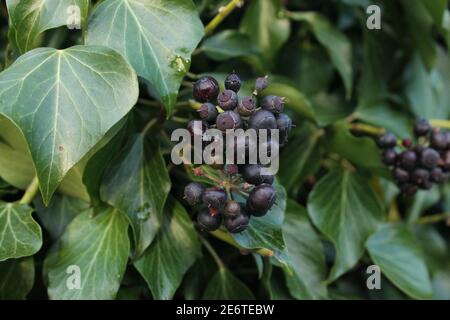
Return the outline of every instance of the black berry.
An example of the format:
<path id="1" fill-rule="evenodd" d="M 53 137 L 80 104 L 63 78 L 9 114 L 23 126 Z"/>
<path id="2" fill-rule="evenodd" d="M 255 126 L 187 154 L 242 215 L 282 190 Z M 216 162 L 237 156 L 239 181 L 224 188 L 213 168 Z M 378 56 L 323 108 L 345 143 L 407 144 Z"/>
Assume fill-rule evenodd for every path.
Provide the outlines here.
<path id="1" fill-rule="evenodd" d="M 439 153 L 435 150 L 430 148 L 425 148 L 421 153 L 420 160 L 421 164 L 425 167 L 431 169 L 435 168 L 437 165 L 440 157 Z"/>
<path id="2" fill-rule="evenodd" d="M 284 108 L 284 103 L 283 99 L 277 96 L 273 95 L 269 95 L 269 96 L 264 97 L 261 103 L 261 108 L 277 114 L 283 112 Z"/>
<path id="3" fill-rule="evenodd" d="M 255 82 L 255 93 L 257 94 L 261 92 L 268 87 L 269 83 L 268 78 L 267 76 L 263 77 L 258 77 Z"/>
<path id="4" fill-rule="evenodd" d="M 257 164 L 250 164 L 244 166 L 242 172 L 243 177 L 246 182 L 251 184 L 258 185 L 263 184 L 261 183 L 272 184 L 274 180 L 274 179 L 273 175 L 261 175 L 261 166 Z"/>
<path id="5" fill-rule="evenodd" d="M 239 77 L 235 73 L 229 74 L 225 80 L 225 88 L 229 90 L 231 90 L 237 93 L 240 89 L 242 83 Z"/>
<path id="6" fill-rule="evenodd" d="M 250 96 L 246 96 L 241 99 L 238 104 L 237 111 L 241 116 L 249 116 L 255 112 L 256 108 L 256 102 L 254 97 Z"/>
<path id="7" fill-rule="evenodd" d="M 235 217 L 225 217 L 224 220 L 224 225 L 227 230 L 231 233 L 239 233 L 243 231 L 248 227 L 249 221 L 249 217 L 246 213 L 241 213 L 241 214 Z"/>
<path id="8" fill-rule="evenodd" d="M 287 115 L 283 113 L 281 113 L 277 118 L 277 126 L 279 130 L 279 140 L 281 144 L 283 144 L 287 142 L 289 134 L 290 134 L 292 127 L 292 122 L 291 118 Z"/>
<path id="9" fill-rule="evenodd" d="M 436 149 L 444 150 L 447 146 L 447 139 L 446 135 L 438 131 L 433 131 L 430 136 L 430 146 Z"/>
<path id="10" fill-rule="evenodd" d="M 226 192 L 224 190 L 217 188 L 208 188 L 203 192 L 202 199 L 203 203 L 209 207 L 215 208 L 219 208 L 223 206 L 226 202 L 227 198 Z"/>
<path id="11" fill-rule="evenodd" d="M 412 182 L 419 186 L 424 186 L 429 180 L 430 175 L 428 171 L 429 170 L 421 169 L 423 168 L 418 168 L 413 171 L 411 177 Z"/>
<path id="12" fill-rule="evenodd" d="M 216 119 L 218 115 L 218 111 L 215 105 L 211 103 L 205 103 L 201 105 L 201 106 L 198 110 L 199 115 L 201 119 L 210 123 L 215 123 Z"/>
<path id="13" fill-rule="evenodd" d="M 205 192 L 205 188 L 204 186 L 200 184 L 195 182 L 192 182 L 187 185 L 186 186 L 184 190 L 184 198 L 188 204 L 192 206 L 197 204 L 201 201 L 204 190 Z"/>
<path id="14" fill-rule="evenodd" d="M 196 100 L 202 102 L 214 101 L 217 97 L 219 93 L 219 86 L 217 80 L 212 77 L 208 76 L 204 76 L 195 82 L 193 88 L 193 95 Z"/>
<path id="15" fill-rule="evenodd" d="M 249 120 L 249 127 L 255 129 L 255 130 L 264 129 L 276 129 L 277 127 L 277 122 L 275 117 L 272 112 L 265 110 L 259 110 L 252 115 Z"/>
<path id="16" fill-rule="evenodd" d="M 415 152 L 413 151 L 408 151 L 410 150 L 402 152 L 399 156 L 399 166 L 404 169 L 407 170 L 412 170 L 415 166 L 417 162 L 417 156 Z"/>
<path id="17" fill-rule="evenodd" d="M 235 217 L 241 214 L 241 208 L 239 204 L 236 201 L 230 200 L 226 203 L 223 213 L 225 217 Z"/>
<path id="18" fill-rule="evenodd" d="M 397 142 L 396 138 L 394 134 L 390 132 L 388 132 L 382 135 L 381 135 L 377 141 L 377 145 L 381 148 L 386 149 L 393 148 L 395 147 Z"/>
<path id="19" fill-rule="evenodd" d="M 395 165 L 397 158 L 397 153 L 392 149 L 388 149 L 384 151 L 382 155 L 382 160 L 384 164 L 389 166 L 394 165 Z"/>
<path id="20" fill-rule="evenodd" d="M 393 172 L 394 179 L 398 182 L 396 183 L 402 184 L 408 182 L 410 179 L 410 174 L 406 171 L 400 168 L 395 168 Z"/>
<path id="21" fill-rule="evenodd" d="M 431 130 L 431 126 L 427 120 L 426 119 L 422 119 L 418 121 L 417 121 L 414 126 L 414 133 L 417 137 L 424 136 L 428 135 L 428 134 Z"/>
<path id="22" fill-rule="evenodd" d="M 228 129 L 233 129 L 242 128 L 242 122 L 241 118 L 239 114 L 233 111 L 226 111 L 224 112 L 219 114 L 216 120 L 216 125 L 218 129 L 222 131 L 226 131 Z"/>
<path id="23" fill-rule="evenodd" d="M 203 209 L 198 213 L 197 217 L 197 221 L 201 229 L 207 231 L 213 231 L 217 230 L 220 226 L 222 221 L 222 216 L 218 213 L 212 213 L 207 209 Z"/>
<path id="24" fill-rule="evenodd" d="M 432 169 L 430 173 L 430 181 L 437 183 L 441 183 L 444 182 L 444 177 L 445 179 L 444 173 L 442 169 L 438 167 Z"/>
<path id="25" fill-rule="evenodd" d="M 224 110 L 232 110 L 237 107 L 238 99 L 236 92 L 235 92 L 231 90 L 225 90 L 218 95 L 217 100 L 218 103 L 220 107 Z"/>
<path id="26" fill-rule="evenodd" d="M 271 185 L 267 184 L 262 184 L 255 187 L 251 192 L 248 198 L 246 208 L 247 208 L 247 212 L 255 216 L 259 217 L 265 215 L 270 209 L 274 203 L 276 199 L 276 193 L 274 189 Z"/>

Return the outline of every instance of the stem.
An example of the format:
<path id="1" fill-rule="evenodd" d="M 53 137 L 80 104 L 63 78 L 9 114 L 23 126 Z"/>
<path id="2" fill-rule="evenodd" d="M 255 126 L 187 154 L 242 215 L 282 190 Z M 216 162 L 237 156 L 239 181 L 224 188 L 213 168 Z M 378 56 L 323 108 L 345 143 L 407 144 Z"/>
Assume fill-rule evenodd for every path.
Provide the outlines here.
<path id="1" fill-rule="evenodd" d="M 384 133 L 385 131 L 385 129 L 362 123 L 351 123 L 349 126 L 351 130 L 353 130 L 363 132 L 374 135 L 379 135 Z"/>
<path id="2" fill-rule="evenodd" d="M 144 128 L 141 133 L 144 137 L 150 129 L 158 122 L 158 119 L 156 118 L 151 119 L 149 122 L 148 122 Z"/>
<path id="3" fill-rule="evenodd" d="M 35 176 L 28 187 L 27 188 L 23 196 L 19 201 L 20 204 L 25 204 L 29 205 L 36 195 L 39 189 L 39 184 L 37 176 Z"/>
<path id="4" fill-rule="evenodd" d="M 219 270 L 225 270 L 226 268 L 224 264 L 220 258 L 217 253 L 207 240 L 200 236 L 200 239 L 202 243 L 207 250 L 210 254 L 216 263 L 219 268 Z"/>
<path id="5" fill-rule="evenodd" d="M 432 127 L 444 128 L 445 129 L 450 129 L 450 120 L 431 119 L 430 119 L 429 121 Z"/>
<path id="6" fill-rule="evenodd" d="M 213 32 L 218 25 L 237 7 L 241 7 L 243 4 L 243 0 L 232 0 L 225 6 L 220 8 L 218 13 L 208 24 L 205 28 L 205 34 L 207 35 Z"/>
<path id="7" fill-rule="evenodd" d="M 421 224 L 426 224 L 439 222 L 448 219 L 450 219 L 450 212 L 446 213 L 444 213 L 427 216 L 422 217 L 417 219 L 416 222 L 416 223 Z"/>
<path id="8" fill-rule="evenodd" d="M 139 98 L 138 103 L 144 105 L 144 106 L 155 107 L 160 108 L 161 107 L 161 103 L 158 101 L 154 101 L 142 98 Z"/>
<path id="9" fill-rule="evenodd" d="M 237 244 L 235 240 L 230 236 L 230 234 L 220 229 L 217 230 L 209 233 L 220 240 L 229 244 L 237 248 L 242 251 L 250 251 L 261 255 L 262 256 L 270 257 L 274 255 L 274 252 L 271 250 L 266 248 L 254 249 L 249 249 L 243 248 Z"/>

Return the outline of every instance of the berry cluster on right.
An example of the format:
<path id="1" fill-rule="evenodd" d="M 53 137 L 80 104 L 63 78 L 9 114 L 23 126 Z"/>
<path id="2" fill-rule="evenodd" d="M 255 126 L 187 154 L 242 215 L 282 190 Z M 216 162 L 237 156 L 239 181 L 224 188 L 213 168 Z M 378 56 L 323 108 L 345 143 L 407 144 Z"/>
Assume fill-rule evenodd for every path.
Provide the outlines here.
<path id="1" fill-rule="evenodd" d="M 414 127 L 414 133 L 418 142 L 414 145 L 411 139 L 403 139 L 399 144 L 396 137 L 393 133 L 388 132 L 380 136 L 377 141 L 377 146 L 383 150 L 382 157 L 383 163 L 392 168 L 393 177 L 400 189 L 403 195 L 408 196 L 414 195 L 418 189 L 429 190 L 435 184 L 441 184 L 447 182 L 450 177 L 450 132 L 445 132 L 437 128 L 433 128 L 427 120 L 423 119 L 417 121 Z"/>

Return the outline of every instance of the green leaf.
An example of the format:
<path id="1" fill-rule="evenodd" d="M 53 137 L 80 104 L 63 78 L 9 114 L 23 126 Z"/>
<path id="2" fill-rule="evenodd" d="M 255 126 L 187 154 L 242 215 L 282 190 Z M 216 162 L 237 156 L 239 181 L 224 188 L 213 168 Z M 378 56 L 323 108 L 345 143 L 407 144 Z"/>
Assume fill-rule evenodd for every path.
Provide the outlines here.
<path id="1" fill-rule="evenodd" d="M 169 114 L 173 111 L 176 98 L 181 81 L 189 69 L 191 54 L 203 36 L 203 28 L 196 9 L 191 0 L 166 0 L 162 2 L 158 0 L 107 0 L 99 4 L 93 12 L 89 21 L 86 36 L 86 43 L 108 46 L 120 52 L 132 65 L 139 76 L 149 81 L 153 92 L 164 104 Z"/>
<path id="2" fill-rule="evenodd" d="M 308 199 L 308 213 L 315 226 L 331 240 L 336 250 L 335 262 L 329 276 L 329 281 L 333 281 L 354 266 L 361 257 L 364 251 L 364 246 L 367 239 L 377 228 L 384 218 L 384 211 L 378 198 L 367 182 L 367 177 L 355 172 L 353 173 L 341 169 L 332 171 L 318 181 Z"/>
<path id="3" fill-rule="evenodd" d="M 84 26 L 90 4 L 88 0 L 6 0 L 10 22 L 9 38 L 11 43 L 20 53 L 24 53 L 38 46 L 38 40 L 40 36 L 44 31 L 66 25 L 71 21 L 72 12 L 69 10 L 70 6 L 77 6 L 80 10 L 80 26 Z"/>
<path id="4" fill-rule="evenodd" d="M 152 139 L 146 139 L 141 133 L 131 136 L 125 148 L 107 169 L 100 191 L 101 199 L 122 212 L 127 214 L 133 227 L 135 243 L 135 255 L 140 256 L 153 240 L 161 225 L 164 205 L 171 187 L 170 179 L 162 156 L 159 149 L 159 141 Z"/>
<path id="5" fill-rule="evenodd" d="M 296 12 L 289 15 L 291 19 L 308 23 L 311 27 L 313 32 L 317 39 L 326 49 L 332 61 L 339 73 L 344 83 L 348 98 L 352 95 L 352 66 L 351 62 L 352 58 L 352 54 L 351 43 L 344 33 L 343 33 L 331 24 L 326 17 L 314 12 Z"/>
<path id="6" fill-rule="evenodd" d="M 324 250 L 320 238 L 310 223 L 307 212 L 302 206 L 291 200 L 287 201 L 286 218 L 283 227 L 283 234 L 285 239 L 292 268 L 294 271 L 291 276 L 285 271 L 286 283 L 292 295 L 298 299 L 324 299 L 327 295 L 327 289 L 325 284 L 326 276 L 326 268 Z"/>
<path id="7" fill-rule="evenodd" d="M 369 238 L 367 242 L 367 248 L 372 259 L 381 269 L 388 279 L 404 292 L 415 299 L 430 299 L 432 294 L 430 280 L 422 253 L 414 237 L 404 225 L 385 225 Z"/>
<path id="8" fill-rule="evenodd" d="M 172 198 L 167 201 L 165 209 L 163 224 L 161 229 L 152 243 L 138 260 L 134 264 L 136 268 L 148 284 L 154 299 L 171 299 L 177 289 L 180 285 L 184 275 L 190 267 L 201 254 L 201 247 L 197 234 L 187 213 L 181 204 Z"/>
<path id="9" fill-rule="evenodd" d="M 118 121 L 132 108 L 138 97 L 138 85 L 136 75 L 130 65 L 115 51 L 103 47 L 87 46 L 76 46 L 65 50 L 57 50 L 49 48 L 42 48 L 33 50 L 20 57 L 14 64 L 0 74 L 0 113 L 11 119 L 22 131 L 29 146 L 39 181 L 41 192 L 46 204 L 66 174 L 107 132 Z"/>
<path id="10" fill-rule="evenodd" d="M 206 39 L 203 43 L 201 48 L 204 53 L 211 59 L 219 61 L 223 61 L 229 59 L 239 57 L 259 55 L 260 53 L 257 47 L 251 43 L 249 36 L 234 30 L 225 30 Z"/>
<path id="11" fill-rule="evenodd" d="M 25 299 L 32 288 L 34 283 L 35 271 L 34 261 L 32 257 L 25 257 L 27 258 L 15 259 L 11 259 L 0 263 L 0 299 L 4 300 L 9 299 Z"/>
<path id="12" fill-rule="evenodd" d="M 251 41 L 259 48 L 262 53 L 264 58 L 269 61 L 272 60 L 284 43 L 288 40 L 290 33 L 290 21 L 280 15 L 282 8 L 280 0 L 266 0 L 264 1 L 251 1 L 241 21 L 240 27 L 240 31 L 248 35 Z"/>
<path id="13" fill-rule="evenodd" d="M 355 137 L 350 131 L 348 125 L 345 121 L 340 121 L 333 126 L 326 136 L 325 141 L 329 151 L 336 153 L 350 161 L 355 165 L 385 177 L 389 177 L 391 176 L 386 166 L 381 162 L 381 154 L 373 138 L 365 137 Z"/>
<path id="14" fill-rule="evenodd" d="M 32 255 L 39 251 L 42 245 L 42 234 L 41 229 L 37 222 L 32 217 L 32 208 L 26 205 L 15 203 L 6 203 L 0 201 L 0 261 L 12 258 L 18 258 Z"/>
<path id="15" fill-rule="evenodd" d="M 35 198 L 35 207 L 37 215 L 44 228 L 49 232 L 53 239 L 59 238 L 63 233 L 67 225 L 78 215 L 89 208 L 89 203 L 83 201 L 66 195 L 56 194 L 52 199 L 47 207 L 45 206 L 40 198 Z"/>
<path id="16" fill-rule="evenodd" d="M 255 299 L 254 295 L 246 285 L 240 280 L 231 273 L 228 269 L 224 268 L 225 269 L 219 269 L 213 277 L 209 282 L 202 299 L 207 300 L 251 300 Z"/>
<path id="17" fill-rule="evenodd" d="M 126 269 L 130 246 L 128 235 L 128 229 L 129 225 L 126 217 L 117 210 L 109 207 L 100 207 L 87 210 L 77 216 L 67 227 L 63 235 L 50 252 L 45 261 L 45 268 L 48 278 L 48 292 L 50 299 L 67 300 L 114 299 L 119 288 L 121 280 Z M 72 279 L 79 274 L 72 270 L 73 266 L 79 267 L 80 283 L 80 289 L 74 288 L 69 285 L 76 283 Z"/>
<path id="18" fill-rule="evenodd" d="M 311 102 L 313 110 L 314 110 L 315 118 L 319 126 L 324 127 L 346 118 L 352 113 L 353 109 L 352 105 L 343 99 L 342 100 L 338 94 L 329 94 L 325 92 L 322 92 L 311 98 Z"/>
<path id="19" fill-rule="evenodd" d="M 248 227 L 245 231 L 236 234 L 232 234 L 233 239 L 242 247 L 248 249 L 257 249 L 264 248 L 273 251 L 273 257 L 284 266 L 289 266 L 289 262 L 281 228 L 283 223 L 286 204 L 286 192 L 282 186 L 276 181 L 274 185 L 277 195 L 276 203 L 266 215 L 262 217 L 252 217 Z M 241 202 L 245 202 L 245 200 L 234 194 L 236 201 Z"/>

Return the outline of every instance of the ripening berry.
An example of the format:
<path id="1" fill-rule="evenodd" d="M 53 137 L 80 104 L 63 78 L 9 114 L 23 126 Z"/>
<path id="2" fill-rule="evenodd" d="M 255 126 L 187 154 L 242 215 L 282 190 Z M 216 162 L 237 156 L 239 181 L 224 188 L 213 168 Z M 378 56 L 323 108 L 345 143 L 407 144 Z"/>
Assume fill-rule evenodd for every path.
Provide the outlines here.
<path id="1" fill-rule="evenodd" d="M 218 115 L 219 114 L 217 109 L 215 105 L 211 103 L 205 103 L 201 105 L 201 107 L 196 111 L 198 112 L 201 119 L 210 123 L 215 123 Z"/>
<path id="2" fill-rule="evenodd" d="M 226 203 L 223 213 L 225 217 L 235 217 L 241 214 L 241 209 L 240 205 L 236 201 L 230 200 Z"/>
<path id="3" fill-rule="evenodd" d="M 284 109 L 284 103 L 283 99 L 277 96 L 273 95 L 269 95 L 269 96 L 264 97 L 261 103 L 261 108 L 265 110 L 267 110 L 276 114 L 282 113 Z"/>
<path id="4" fill-rule="evenodd" d="M 255 130 L 264 129 L 276 129 L 277 127 L 277 122 L 275 117 L 272 112 L 265 110 L 259 110 L 252 115 L 249 120 L 249 127 L 255 129 Z"/>
<path id="5" fill-rule="evenodd" d="M 237 113 L 233 111 L 226 111 L 224 112 L 219 114 L 216 120 L 216 125 L 218 130 L 225 131 L 228 129 L 233 129 L 242 128 L 242 122 L 241 118 L 238 113 Z"/>
<path id="6" fill-rule="evenodd" d="M 394 134 L 390 132 L 386 132 L 385 134 L 381 135 L 377 141 L 377 146 L 378 144 L 379 148 L 388 149 L 393 148 L 395 147 L 397 142 L 396 138 Z"/>
<path id="7" fill-rule="evenodd" d="M 264 216 L 270 209 L 274 203 L 276 199 L 276 193 L 274 189 L 271 185 L 267 184 L 260 184 L 262 185 L 255 186 L 251 192 L 247 200 L 246 208 L 248 213 L 257 217 Z"/>
<path id="8" fill-rule="evenodd" d="M 252 96 L 245 96 L 240 100 L 238 104 L 237 111 L 241 116 L 249 116 L 255 112 L 256 108 L 256 101 L 254 97 Z"/>
<path id="9" fill-rule="evenodd" d="M 225 88 L 229 90 L 231 90 L 237 93 L 240 90 L 242 82 L 241 81 L 237 74 L 233 73 L 229 75 L 228 75 L 226 79 L 225 80 Z"/>
<path id="10" fill-rule="evenodd" d="M 429 169 L 432 169 L 436 167 L 440 158 L 440 157 L 439 153 L 435 150 L 430 148 L 425 148 L 421 153 L 420 160 L 421 164 L 425 167 Z"/>
<path id="11" fill-rule="evenodd" d="M 248 226 L 250 218 L 247 214 L 243 213 L 242 213 L 235 217 L 227 217 L 227 215 L 224 219 L 224 225 L 227 230 L 231 233 L 239 233 L 244 231 Z"/>
<path id="12" fill-rule="evenodd" d="M 199 183 L 193 182 L 192 182 L 187 185 L 186 186 L 184 190 L 184 198 L 188 204 L 192 206 L 200 203 L 204 190 L 205 192 L 205 187 Z"/>
<path id="13" fill-rule="evenodd" d="M 204 76 L 195 82 L 193 88 L 193 95 L 195 99 L 200 102 L 207 102 L 216 100 L 219 93 L 219 86 L 217 80 L 212 77 L 208 76 Z"/>
<path id="14" fill-rule="evenodd" d="M 242 174 L 244 179 L 247 183 L 255 185 L 259 185 L 263 183 L 269 184 L 273 184 L 274 179 L 273 175 L 261 175 L 261 166 L 257 164 L 248 164 L 243 167 Z"/>
<path id="15" fill-rule="evenodd" d="M 203 192 L 202 199 L 203 203 L 209 207 L 215 208 L 219 208 L 223 206 L 226 202 L 227 198 L 226 192 L 223 190 L 219 188 L 208 188 Z"/>
<path id="16" fill-rule="evenodd" d="M 425 119 L 421 119 L 417 121 L 414 126 L 414 134 L 418 137 L 424 136 L 428 135 L 431 130 L 431 126 L 429 122 Z"/>
<path id="17" fill-rule="evenodd" d="M 263 76 L 265 77 L 258 77 L 255 82 L 255 93 L 258 94 L 268 87 L 269 83 L 268 76 Z"/>
<path id="18" fill-rule="evenodd" d="M 235 92 L 231 90 L 226 90 L 218 94 L 217 101 L 220 107 L 224 110 L 232 110 L 237 107 L 238 99 L 236 92 Z"/>
<path id="19" fill-rule="evenodd" d="M 213 214 L 206 208 L 200 211 L 197 216 L 197 221 L 201 229 L 207 231 L 211 232 L 216 230 L 220 227 L 222 220 L 222 216 L 219 214 Z"/>

